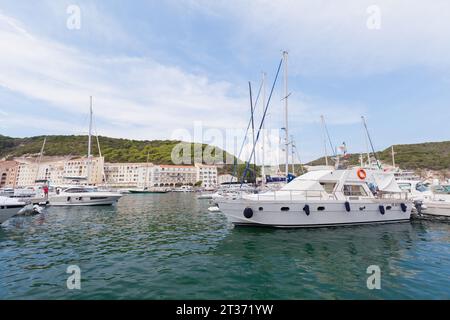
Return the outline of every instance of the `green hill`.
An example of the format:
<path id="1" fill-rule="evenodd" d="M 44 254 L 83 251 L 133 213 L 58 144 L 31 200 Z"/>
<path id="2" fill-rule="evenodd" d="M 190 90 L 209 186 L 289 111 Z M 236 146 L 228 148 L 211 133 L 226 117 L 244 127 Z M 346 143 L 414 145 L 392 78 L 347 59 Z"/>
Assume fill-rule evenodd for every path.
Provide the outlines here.
<path id="1" fill-rule="evenodd" d="M 394 145 L 395 157 L 396 165 L 403 169 L 415 170 L 419 169 L 440 170 L 446 170 L 450 169 L 450 141 L 446 141 L 442 142 L 434 142 L 414 144 L 410 144 Z M 391 147 L 377 153 L 378 159 L 385 163 L 392 164 Z M 350 154 L 349 164 L 357 165 L 360 163 L 359 154 Z M 321 165 L 325 164 L 325 159 L 323 157 L 308 163 L 310 165 Z"/>
<path id="2" fill-rule="evenodd" d="M 149 154 L 149 161 L 155 164 L 173 164 L 171 158 L 172 149 L 181 142 L 180 141 L 168 140 L 152 140 L 154 141 L 139 140 L 119 139 L 100 136 L 99 139 L 102 154 L 107 162 L 146 162 Z M 47 136 L 47 139 L 44 151 L 44 156 L 64 156 L 68 155 L 77 156 L 86 156 L 88 136 L 59 136 Z M 13 138 L 0 135 L 0 158 L 13 159 L 11 158 L 27 155 L 39 155 L 45 136 L 40 136 L 25 138 Z M 96 137 L 92 138 L 92 150 L 94 156 L 99 155 L 98 151 Z M 194 146 L 200 144 L 194 144 L 190 143 L 192 163 L 194 154 Z M 218 148 L 217 151 L 222 153 L 226 160 L 227 153 Z M 201 146 L 203 151 L 208 145 L 204 144 Z"/>

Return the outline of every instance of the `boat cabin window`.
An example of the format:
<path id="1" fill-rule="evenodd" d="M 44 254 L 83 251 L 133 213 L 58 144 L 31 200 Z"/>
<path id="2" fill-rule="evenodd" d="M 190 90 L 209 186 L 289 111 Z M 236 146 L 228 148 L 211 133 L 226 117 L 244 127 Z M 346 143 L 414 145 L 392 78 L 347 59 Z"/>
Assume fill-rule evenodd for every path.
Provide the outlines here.
<path id="1" fill-rule="evenodd" d="M 422 183 L 418 183 L 416 186 L 416 190 L 420 192 L 422 192 L 429 191 L 429 187 L 426 185 Z"/>
<path id="2" fill-rule="evenodd" d="M 409 183 L 398 183 L 399 188 L 403 191 L 410 192 L 411 192 L 411 184 Z"/>
<path id="3" fill-rule="evenodd" d="M 448 186 L 444 186 L 438 185 L 440 186 L 434 186 L 433 188 L 433 192 L 437 194 L 450 194 L 450 187 Z"/>
<path id="4" fill-rule="evenodd" d="M 92 188 L 70 188 L 63 191 L 66 193 L 82 193 L 91 192 L 95 192 L 96 190 Z"/>
<path id="5" fill-rule="evenodd" d="M 345 196 L 367 196 L 367 192 L 366 191 L 362 185 L 344 185 L 343 191 Z"/>
<path id="6" fill-rule="evenodd" d="M 322 182 L 320 183 L 326 192 L 331 194 L 331 192 L 332 194 L 336 185 L 336 183 L 326 183 Z"/>

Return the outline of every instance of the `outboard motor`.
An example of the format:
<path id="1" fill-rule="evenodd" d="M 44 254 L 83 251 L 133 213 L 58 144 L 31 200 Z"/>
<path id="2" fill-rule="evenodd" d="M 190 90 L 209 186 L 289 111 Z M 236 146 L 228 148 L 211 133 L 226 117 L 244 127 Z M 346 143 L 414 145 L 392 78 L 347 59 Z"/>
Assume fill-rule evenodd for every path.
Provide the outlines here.
<path id="1" fill-rule="evenodd" d="M 415 200 L 417 201 L 414 201 L 414 206 L 417 212 L 420 216 L 422 216 L 423 202 L 419 200 Z"/>

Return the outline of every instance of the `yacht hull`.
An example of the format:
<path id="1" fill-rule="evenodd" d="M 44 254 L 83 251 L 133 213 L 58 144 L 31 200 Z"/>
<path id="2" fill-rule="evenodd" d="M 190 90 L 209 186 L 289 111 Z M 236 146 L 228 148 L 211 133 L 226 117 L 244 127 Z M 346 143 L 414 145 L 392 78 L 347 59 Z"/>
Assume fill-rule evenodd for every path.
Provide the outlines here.
<path id="1" fill-rule="evenodd" d="M 64 195 L 57 196 L 51 197 L 49 201 L 51 206 L 105 206 L 112 205 L 116 204 L 121 197 L 121 195 L 109 196 L 90 196 L 82 195 L 84 196 Z"/>
<path id="2" fill-rule="evenodd" d="M 234 200 L 228 199 L 221 199 L 218 201 L 220 210 L 225 214 L 229 221 L 235 225 L 250 226 L 261 226 L 285 228 L 301 228 L 322 227 L 366 224 L 389 223 L 409 221 L 411 216 L 412 203 L 393 200 L 385 201 L 380 200 L 366 201 L 349 201 L 350 211 L 347 211 L 345 201 L 331 201 L 324 203 L 323 201 L 303 200 L 289 202 L 283 201 L 252 201 L 241 199 Z M 247 207 L 251 209 L 252 216 L 248 218 L 243 214 Z M 309 214 L 305 213 L 309 210 Z"/>
<path id="3" fill-rule="evenodd" d="M 424 203 L 426 207 L 421 210 L 421 215 L 434 216 L 439 217 L 450 218 L 450 203 L 448 202 L 426 202 Z"/>

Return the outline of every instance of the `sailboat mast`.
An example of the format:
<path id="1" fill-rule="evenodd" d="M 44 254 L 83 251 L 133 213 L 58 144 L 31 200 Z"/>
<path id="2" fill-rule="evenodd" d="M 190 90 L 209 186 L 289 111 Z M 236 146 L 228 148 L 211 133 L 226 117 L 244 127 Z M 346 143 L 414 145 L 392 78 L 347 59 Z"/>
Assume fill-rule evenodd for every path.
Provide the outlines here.
<path id="1" fill-rule="evenodd" d="M 89 185 L 91 175 L 91 171 L 92 153 L 92 128 L 93 112 L 93 108 L 92 103 L 93 105 L 93 99 L 91 95 L 90 98 L 90 108 L 89 123 L 89 127 L 88 146 L 88 158 L 87 177 L 87 181 Z"/>
<path id="2" fill-rule="evenodd" d="M 394 169 L 396 167 L 395 160 L 395 156 L 394 147 L 392 144 L 391 148 L 392 158 L 392 163 Z"/>
<path id="3" fill-rule="evenodd" d="M 371 137 L 369 133 L 368 129 L 364 116 L 360 117 L 362 118 L 363 125 L 365 129 L 368 142 L 370 143 L 371 149 L 376 162 L 379 169 L 381 169 L 381 165 L 378 159 L 372 142 Z"/>
<path id="4" fill-rule="evenodd" d="M 146 187 L 148 188 L 149 176 L 149 152 L 148 150 L 147 156 L 146 171 L 145 186 Z"/>
<path id="5" fill-rule="evenodd" d="M 325 120 L 323 115 L 321 115 L 321 120 L 323 132 L 324 151 L 325 161 L 326 166 L 328 166 L 328 161 L 327 146 L 327 142 L 326 137 L 327 137 L 325 124 Z"/>
<path id="6" fill-rule="evenodd" d="M 283 54 L 284 66 L 284 84 L 285 94 L 284 98 L 285 102 L 285 161 L 286 159 L 285 165 L 285 169 L 286 181 L 288 181 L 289 167 L 289 144 L 288 111 L 288 52 L 284 50 Z"/>
<path id="7" fill-rule="evenodd" d="M 255 149 L 255 142 L 256 144 L 255 136 L 254 117 L 254 113 L 253 100 L 252 91 L 251 82 L 249 82 L 249 93 L 250 101 L 251 117 L 252 135 L 253 145 L 253 149 Z M 254 183 L 256 187 L 256 180 L 257 176 L 256 171 L 256 152 L 254 152 L 253 157 L 254 162 L 253 165 L 254 176 L 255 180 Z"/>
<path id="8" fill-rule="evenodd" d="M 291 172 L 294 176 L 295 175 L 294 158 L 294 150 L 295 146 L 294 142 L 293 138 L 294 139 L 292 135 L 291 136 L 291 142 L 290 140 L 291 146 Z"/>
<path id="9" fill-rule="evenodd" d="M 265 127 L 265 123 L 263 123 L 262 147 L 262 155 L 261 159 L 262 163 L 261 171 L 262 181 L 262 187 L 266 186 L 265 185 L 265 178 L 266 180 L 265 171 L 265 134 L 266 136 Z M 265 109 L 266 101 L 266 74 L 264 71 L 262 74 L 262 88 L 263 92 L 262 98 L 263 114 Z"/>
<path id="10" fill-rule="evenodd" d="M 366 147 L 367 160 L 367 164 L 369 167 L 371 163 L 370 159 L 369 144 L 367 134 L 365 127 L 365 120 L 363 116 L 361 116 L 363 130 L 364 130 L 365 143 Z"/>
<path id="11" fill-rule="evenodd" d="M 40 165 L 42 160 L 44 150 L 46 142 L 46 138 L 45 136 L 42 147 L 41 148 L 38 160 L 37 168 L 36 170 L 35 183 L 38 180 L 39 176 Z"/>

